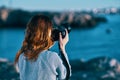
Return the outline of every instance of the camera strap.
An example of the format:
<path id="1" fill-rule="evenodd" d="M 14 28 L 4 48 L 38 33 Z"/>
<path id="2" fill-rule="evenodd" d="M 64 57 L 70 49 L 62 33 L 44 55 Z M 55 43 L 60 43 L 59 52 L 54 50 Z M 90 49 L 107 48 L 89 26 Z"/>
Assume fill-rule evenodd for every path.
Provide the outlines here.
<path id="1" fill-rule="evenodd" d="M 63 63 L 66 68 L 67 72 L 65 80 L 69 80 L 70 78 L 70 69 L 69 64 L 63 52 L 60 48 L 59 42 L 58 44 L 59 48 L 59 52 L 61 57 L 63 61 Z"/>

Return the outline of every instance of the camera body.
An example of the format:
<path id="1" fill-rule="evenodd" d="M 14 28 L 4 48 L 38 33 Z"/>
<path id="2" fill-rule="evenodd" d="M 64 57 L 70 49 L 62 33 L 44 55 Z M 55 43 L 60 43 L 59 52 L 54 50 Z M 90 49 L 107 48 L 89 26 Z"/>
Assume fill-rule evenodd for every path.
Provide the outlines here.
<path id="1" fill-rule="evenodd" d="M 52 39 L 53 39 L 53 41 L 58 41 L 59 40 L 59 34 L 61 32 L 62 38 L 65 38 L 66 35 L 66 30 L 68 31 L 68 34 L 71 31 L 71 28 L 68 23 L 63 23 L 63 24 L 61 24 L 61 26 L 59 26 L 53 29 L 53 31 L 52 31 Z M 65 30 L 65 29 L 67 29 Z"/>

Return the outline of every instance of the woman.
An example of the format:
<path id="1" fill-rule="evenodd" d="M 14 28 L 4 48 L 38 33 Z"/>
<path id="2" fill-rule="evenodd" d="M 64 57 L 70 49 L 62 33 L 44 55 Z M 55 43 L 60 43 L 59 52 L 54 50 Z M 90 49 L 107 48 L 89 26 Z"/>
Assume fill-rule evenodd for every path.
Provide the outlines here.
<path id="1" fill-rule="evenodd" d="M 16 55 L 15 61 L 15 65 L 17 62 L 20 74 L 20 79 L 23 80 L 56 80 L 56 79 L 60 80 L 65 78 L 66 76 L 66 68 L 63 64 L 63 62 L 61 58 L 59 57 L 57 53 L 53 52 L 48 50 L 54 43 L 51 36 L 52 36 L 52 26 L 53 26 L 51 21 L 47 16 L 41 15 L 34 15 L 30 21 L 29 21 L 26 29 L 26 33 L 25 38 L 23 42 L 23 44 L 21 48 Z M 60 32 L 59 37 L 59 42 L 60 48 L 65 56 L 68 62 L 69 63 L 67 55 L 65 51 L 65 45 L 67 44 L 68 40 L 68 33 L 66 29 L 66 33 L 67 33 L 64 39 L 62 39 L 61 34 Z"/>

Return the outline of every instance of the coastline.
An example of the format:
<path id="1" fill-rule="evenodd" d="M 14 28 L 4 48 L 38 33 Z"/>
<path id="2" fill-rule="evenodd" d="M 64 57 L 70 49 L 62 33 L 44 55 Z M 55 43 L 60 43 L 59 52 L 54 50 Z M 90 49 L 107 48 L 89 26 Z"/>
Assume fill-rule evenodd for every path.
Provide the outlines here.
<path id="1" fill-rule="evenodd" d="M 32 12 L 19 9 L 15 10 L 16 9 L 12 10 L 5 8 L 0 8 L 0 27 L 3 28 L 11 28 L 10 26 L 12 26 L 12 28 L 25 28 L 25 27 L 27 24 L 27 23 L 32 16 L 37 14 L 41 14 L 46 15 L 53 21 L 54 27 L 59 26 L 61 26 L 62 23 L 66 22 L 73 28 L 86 29 L 93 28 L 99 24 L 102 23 L 106 23 L 107 21 L 107 19 L 103 16 L 98 16 L 98 14 L 94 14 L 93 12 L 89 12 L 81 11 L 82 12 L 77 11 L 73 11 L 59 12 L 55 11 L 57 12 L 53 11 L 55 12 L 47 11 L 34 11 Z"/>

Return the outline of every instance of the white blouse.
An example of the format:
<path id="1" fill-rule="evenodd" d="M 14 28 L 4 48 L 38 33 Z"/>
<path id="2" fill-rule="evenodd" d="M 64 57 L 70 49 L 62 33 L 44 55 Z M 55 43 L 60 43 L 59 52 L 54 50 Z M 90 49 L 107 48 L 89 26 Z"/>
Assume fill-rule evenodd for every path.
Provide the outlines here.
<path id="1" fill-rule="evenodd" d="M 25 54 L 21 54 L 19 58 L 18 65 L 20 76 L 20 80 L 60 80 L 65 78 L 66 76 L 66 72 L 67 74 L 66 68 L 63 64 L 62 60 L 61 59 L 58 55 L 57 53 L 51 51 L 45 50 L 43 51 L 42 51 L 38 57 L 38 59 L 36 61 L 32 62 L 26 59 L 27 58 L 23 55 Z M 68 60 L 67 54 L 65 54 L 66 59 Z M 68 62 L 69 64 L 69 61 Z M 69 65 L 70 67 L 70 64 Z"/>

